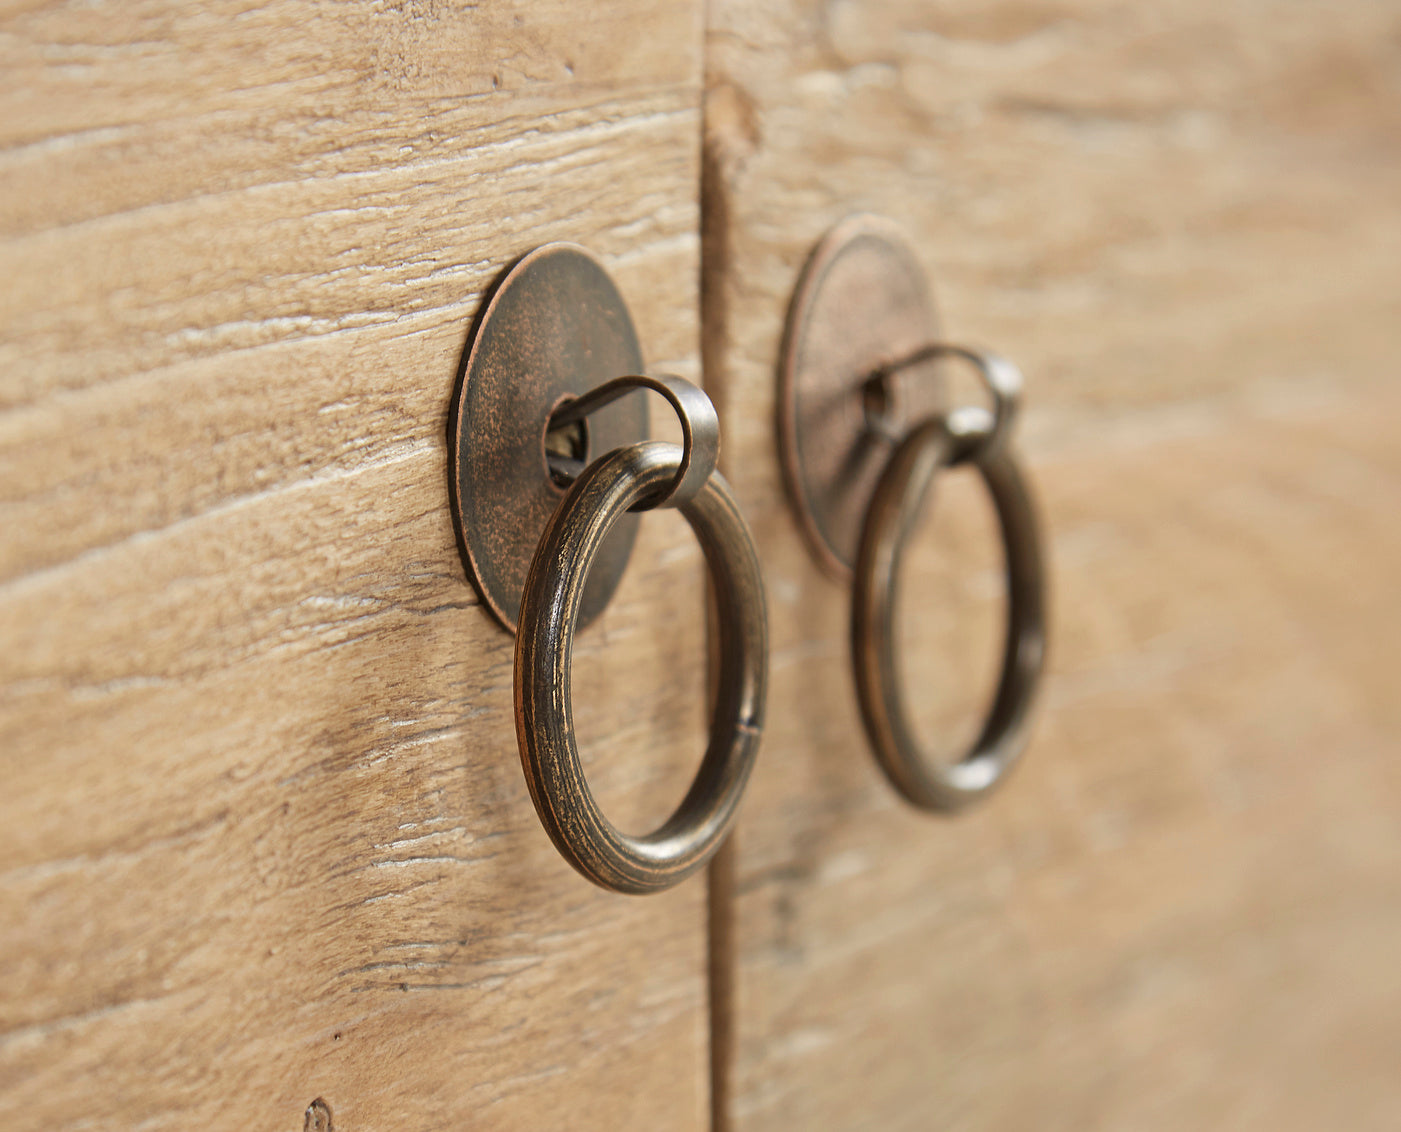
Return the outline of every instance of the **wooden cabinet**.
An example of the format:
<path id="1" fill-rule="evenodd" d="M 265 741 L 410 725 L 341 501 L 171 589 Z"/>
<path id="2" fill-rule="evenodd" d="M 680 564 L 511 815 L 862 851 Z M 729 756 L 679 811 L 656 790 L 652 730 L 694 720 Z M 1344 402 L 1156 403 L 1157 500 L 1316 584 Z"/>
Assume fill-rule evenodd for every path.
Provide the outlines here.
<path id="1" fill-rule="evenodd" d="M 665 1129 L 1392 1128 L 1401 1109 L 1401 847 L 1398 701 L 1401 293 L 1401 17 L 1382 4 L 914 2 L 402 3 L 137 4 L 18 3 L 1 15 L 0 290 L 0 1124 L 7 1128 Z M 767 734 L 736 834 L 706 876 L 647 899 L 606 894 L 571 872 L 539 828 L 520 769 L 512 720 L 512 646 L 465 579 L 447 504 L 447 415 L 472 316 L 503 266 L 549 240 L 575 240 L 599 254 L 629 302 L 649 365 L 700 381 L 721 409 L 724 468 L 754 529 L 768 587 L 772 649 Z M 988 805 L 948 820 L 910 811 L 879 776 L 858 723 L 847 645 L 848 594 L 812 561 L 783 491 L 774 435 L 776 370 L 787 305 L 807 254 L 831 224 L 864 210 L 903 225 L 926 265 L 946 336 L 1002 349 L 1029 375 L 1019 444 L 1042 505 L 1052 571 L 1052 656 L 1027 763 Z M 578 642 L 575 702 L 589 780 L 623 828 L 645 829 L 680 798 L 705 742 L 707 665 L 704 561 L 681 518 L 650 514 L 618 597 Z M 949 750 L 970 728 L 991 681 L 1001 597 L 993 521 L 971 478 L 950 475 L 906 568 L 906 680 L 926 734 Z"/>

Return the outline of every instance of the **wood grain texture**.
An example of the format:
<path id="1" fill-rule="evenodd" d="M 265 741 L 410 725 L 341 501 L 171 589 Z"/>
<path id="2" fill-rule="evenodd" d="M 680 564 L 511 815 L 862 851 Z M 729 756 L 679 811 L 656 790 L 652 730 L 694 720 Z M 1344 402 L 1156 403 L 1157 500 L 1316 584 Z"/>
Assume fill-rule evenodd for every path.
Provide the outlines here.
<path id="1" fill-rule="evenodd" d="M 0 776 L 0 960 L 0 1124 L 7 1128 L 301 1128 L 309 1103 L 323 1097 L 338 1129 L 695 1128 L 706 1123 L 705 891 L 695 884 L 644 902 L 598 892 L 560 861 L 534 816 L 518 762 L 511 712 L 512 642 L 480 607 L 463 574 L 447 510 L 446 412 L 470 319 L 494 274 L 515 255 L 550 239 L 575 239 L 600 253 L 631 302 L 648 361 L 696 377 L 700 33 L 697 5 L 632 3 L 594 12 L 572 4 L 153 3 L 15 3 L 1 17 L 0 168 Z M 603 806 L 626 829 L 644 828 L 675 805 L 703 748 L 705 671 L 702 555 L 679 516 L 650 518 L 615 606 L 578 641 L 575 702 L 583 754 Z"/>
<path id="2" fill-rule="evenodd" d="M 737 1129 L 1389 1129 L 1401 1101 L 1391 1053 L 1401 1044 L 1401 775 L 1396 771 L 1401 479 L 1396 327 L 1401 321 L 1401 52 L 1396 9 L 1382 4 L 1206 3 L 720 0 L 707 10 L 706 363 L 733 455 L 727 467 L 763 552 L 772 606 L 771 723 L 737 836 L 728 1017 L 725 1125 Z M 784 307 L 810 247 L 841 216 L 866 209 L 898 220 L 923 250 L 949 335 L 1002 350 L 1022 364 L 1030 383 L 1019 443 L 1041 497 L 1053 571 L 1051 671 L 1027 762 L 987 807 L 949 822 L 901 805 L 875 768 L 859 728 L 847 655 L 847 596 L 812 563 L 784 497 L 772 451 L 773 398 Z M 907 680 L 925 735 L 949 751 L 965 738 L 994 666 L 1001 582 L 986 504 L 967 477 L 952 477 L 907 569 Z"/>

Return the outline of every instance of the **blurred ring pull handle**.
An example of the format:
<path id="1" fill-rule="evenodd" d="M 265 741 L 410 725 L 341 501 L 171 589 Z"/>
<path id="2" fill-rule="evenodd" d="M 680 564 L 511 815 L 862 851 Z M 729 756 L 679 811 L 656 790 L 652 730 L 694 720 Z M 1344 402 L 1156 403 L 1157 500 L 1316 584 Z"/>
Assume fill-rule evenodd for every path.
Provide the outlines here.
<path id="1" fill-rule="evenodd" d="M 1035 505 L 1010 445 L 1024 383 L 1020 369 L 1000 355 L 940 341 L 920 264 L 896 228 L 877 218 L 855 217 L 841 223 L 819 243 L 804 271 L 790 309 L 780 377 L 779 436 L 788 489 L 815 556 L 828 572 L 852 585 L 851 642 L 855 684 L 868 739 L 884 774 L 904 798 L 922 810 L 956 811 L 990 793 L 1019 759 L 1028 742 L 1032 710 L 1046 655 L 1045 570 Z M 1009 608 L 1000 679 L 991 708 L 971 749 L 955 762 L 928 758 L 915 737 L 900 689 L 895 606 L 900 561 L 940 470 L 966 463 L 977 469 L 997 512 L 1004 551 Z M 951 406 L 937 362 L 959 360 L 976 368 L 990 394 L 991 406 Z"/>

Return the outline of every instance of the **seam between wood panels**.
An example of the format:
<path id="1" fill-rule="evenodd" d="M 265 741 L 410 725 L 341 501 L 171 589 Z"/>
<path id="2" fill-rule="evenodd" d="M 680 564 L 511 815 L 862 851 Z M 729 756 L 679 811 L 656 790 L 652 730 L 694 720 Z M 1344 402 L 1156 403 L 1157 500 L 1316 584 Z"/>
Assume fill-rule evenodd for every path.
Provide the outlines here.
<path id="1" fill-rule="evenodd" d="M 732 1125 L 730 1114 L 734 1049 L 734 981 L 735 945 L 733 908 L 736 847 L 736 833 L 732 832 L 710 863 L 707 873 L 708 898 L 707 905 L 708 992 L 710 1087 L 710 1132 L 730 1132 Z"/>

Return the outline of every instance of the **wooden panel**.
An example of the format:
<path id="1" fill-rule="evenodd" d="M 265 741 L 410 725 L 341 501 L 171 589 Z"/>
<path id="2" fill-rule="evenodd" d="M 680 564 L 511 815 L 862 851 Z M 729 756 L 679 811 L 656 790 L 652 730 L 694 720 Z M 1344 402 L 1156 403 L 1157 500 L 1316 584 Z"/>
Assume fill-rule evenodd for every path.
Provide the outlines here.
<path id="1" fill-rule="evenodd" d="M 1391 1054 L 1401 1043 L 1401 774 L 1396 770 L 1401 399 L 1396 390 L 1401 258 L 1401 23 L 1393 6 L 1369 4 L 1051 2 L 723 0 L 709 7 L 706 127 L 706 372 L 725 404 L 731 475 L 757 531 L 771 589 L 774 646 L 769 733 L 738 833 L 733 876 L 735 960 L 721 1077 L 727 1122 L 736 1129 L 1391 1128 L 1401 1097 Z M 1010 353 L 1029 373 L 1028 408 L 1019 443 L 1040 492 L 1054 573 L 1052 667 L 1027 763 L 988 807 L 949 821 L 909 811 L 878 775 L 858 727 L 846 646 L 847 595 L 817 572 L 785 502 L 772 449 L 774 380 L 784 307 L 809 248 L 838 217 L 863 209 L 901 221 L 924 253 L 950 334 Z M 987 506 L 969 480 L 954 476 L 908 567 L 907 681 L 929 740 L 950 751 L 989 685 L 1001 587 Z"/>
<path id="2" fill-rule="evenodd" d="M 7 1128 L 300 1128 L 309 1103 L 323 1097 L 337 1128 L 695 1128 L 707 1122 L 704 889 L 696 883 L 645 902 L 601 893 L 563 865 L 536 821 L 517 761 L 511 709 L 512 642 L 478 605 L 460 564 L 447 509 L 445 420 L 469 321 L 493 275 L 514 256 L 548 239 L 576 239 L 601 253 L 632 303 L 649 361 L 696 376 L 700 37 L 698 6 L 636 2 L 593 13 L 575 4 L 153 3 L 17 3 L 4 14 L 0 223 L 0 775 L 0 960 L 0 1124 Z M 703 743 L 704 627 L 701 554 L 675 515 L 650 519 L 615 606 L 580 642 L 576 691 L 585 756 L 603 804 L 629 828 L 652 821 L 678 799 Z"/>

